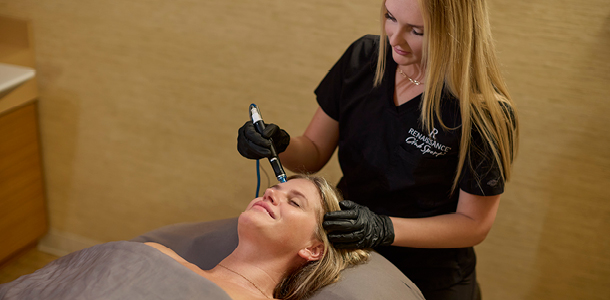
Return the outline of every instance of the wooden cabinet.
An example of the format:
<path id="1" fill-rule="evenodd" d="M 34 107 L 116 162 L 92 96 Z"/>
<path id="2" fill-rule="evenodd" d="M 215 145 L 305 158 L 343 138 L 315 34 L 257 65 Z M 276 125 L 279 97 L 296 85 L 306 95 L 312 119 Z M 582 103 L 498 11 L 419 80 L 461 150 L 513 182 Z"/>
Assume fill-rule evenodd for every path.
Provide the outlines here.
<path id="1" fill-rule="evenodd" d="M 0 264 L 22 250 L 34 245 L 46 232 L 48 228 L 43 178 L 37 105 L 38 92 L 36 86 L 36 77 L 1 95 L 0 102 Z M 28 22 L 4 17 L 0 17 L 0 63 L 34 68 L 34 51 Z"/>

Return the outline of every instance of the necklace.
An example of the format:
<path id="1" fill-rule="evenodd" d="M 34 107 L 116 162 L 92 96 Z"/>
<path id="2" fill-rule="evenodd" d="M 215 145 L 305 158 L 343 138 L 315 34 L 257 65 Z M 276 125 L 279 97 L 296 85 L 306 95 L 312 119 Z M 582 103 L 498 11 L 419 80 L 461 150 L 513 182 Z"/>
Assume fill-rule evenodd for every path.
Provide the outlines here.
<path id="1" fill-rule="evenodd" d="M 219 263 L 218 265 L 226 269 L 231 272 L 236 274 L 240 276 L 250 283 L 251 284 L 265 296 L 266 298 L 271 299 L 273 299 L 268 296 L 253 282 L 247 278 L 243 275 L 223 265 Z"/>
<path id="2" fill-rule="evenodd" d="M 399 72 L 402 76 L 406 78 L 411 82 L 417 86 L 420 86 L 418 85 L 422 84 L 422 82 L 415 80 L 411 78 L 405 74 L 403 72 L 400 68 L 398 68 Z"/>

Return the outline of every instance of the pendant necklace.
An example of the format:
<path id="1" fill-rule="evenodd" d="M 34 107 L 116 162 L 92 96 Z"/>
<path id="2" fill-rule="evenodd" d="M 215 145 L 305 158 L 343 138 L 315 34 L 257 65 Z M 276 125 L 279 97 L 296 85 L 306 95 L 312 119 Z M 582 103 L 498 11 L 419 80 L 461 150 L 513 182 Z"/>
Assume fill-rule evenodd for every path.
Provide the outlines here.
<path id="1" fill-rule="evenodd" d="M 422 84 L 422 82 L 415 80 L 411 78 L 404 73 L 403 72 L 400 68 L 398 68 L 399 72 L 402 76 L 406 78 L 411 82 L 417 86 L 420 86 L 418 85 Z"/>
<path id="2" fill-rule="evenodd" d="M 247 278 L 243 275 L 223 265 L 219 263 L 218 265 L 226 269 L 231 272 L 236 274 L 240 276 L 250 283 L 251 284 L 265 296 L 266 298 L 271 299 L 273 299 L 268 296 L 253 282 Z"/>

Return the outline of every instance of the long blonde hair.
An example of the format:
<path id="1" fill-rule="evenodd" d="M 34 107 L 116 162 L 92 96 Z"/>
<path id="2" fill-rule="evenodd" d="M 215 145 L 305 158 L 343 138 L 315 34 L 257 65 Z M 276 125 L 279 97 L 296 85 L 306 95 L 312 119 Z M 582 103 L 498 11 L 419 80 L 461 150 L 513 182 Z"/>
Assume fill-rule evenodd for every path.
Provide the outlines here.
<path id="1" fill-rule="evenodd" d="M 430 132 L 435 126 L 435 117 L 439 120 L 441 127 L 445 130 L 453 129 L 444 124 L 441 117 L 441 100 L 443 92 L 448 92 L 460 101 L 461 121 L 461 137 L 458 164 L 452 190 L 456 190 L 464 164 L 469 162 L 471 169 L 475 163 L 467 158 L 469 152 L 490 153 L 494 157 L 486 157 L 498 165 L 503 182 L 511 178 L 511 166 L 518 148 L 519 125 L 514 105 L 500 71 L 495 52 L 485 0 L 418 0 L 424 20 L 424 36 L 422 66 L 425 70 L 425 78 L 426 86 L 421 104 L 421 118 L 424 129 Z M 386 47 L 385 18 L 386 8 L 383 0 L 381 11 L 381 31 L 375 85 L 380 85 L 385 71 Z M 475 147 L 471 144 L 473 128 L 481 135 L 484 145 Z"/>
<path id="2" fill-rule="evenodd" d="M 288 180 L 299 178 L 306 179 L 315 184 L 319 191 L 320 196 L 322 200 L 322 209 L 318 214 L 318 226 L 315 233 L 315 237 L 324 243 L 324 254 L 321 260 L 309 262 L 303 266 L 289 273 L 276 287 L 274 291 L 274 297 L 286 300 L 295 300 L 309 297 L 319 289 L 338 280 L 342 270 L 350 266 L 362 263 L 368 260 L 369 256 L 368 251 L 357 249 L 348 250 L 346 249 L 337 249 L 332 247 L 322 226 L 323 216 L 327 212 L 340 210 L 339 202 L 342 198 L 339 192 L 327 182 L 324 178 L 315 176 L 303 175 L 293 175 Z"/>

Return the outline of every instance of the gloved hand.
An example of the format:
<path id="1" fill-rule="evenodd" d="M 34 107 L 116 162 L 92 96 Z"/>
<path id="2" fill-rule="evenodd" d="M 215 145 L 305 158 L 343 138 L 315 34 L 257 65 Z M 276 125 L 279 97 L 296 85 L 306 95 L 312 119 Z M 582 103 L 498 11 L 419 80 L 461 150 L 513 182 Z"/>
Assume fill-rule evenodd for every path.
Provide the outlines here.
<path id="1" fill-rule="evenodd" d="M 246 158 L 255 159 L 259 159 L 272 156 L 270 151 L 271 143 L 270 138 L 272 141 L 277 153 L 278 154 L 285 151 L 290 141 L 290 137 L 287 132 L 281 129 L 276 124 L 265 124 L 265 128 L 262 135 L 257 132 L 252 122 L 253 121 L 247 121 L 238 131 L 238 142 L 237 147 L 240 154 Z"/>
<path id="2" fill-rule="evenodd" d="M 391 220 L 388 216 L 378 215 L 371 211 L 366 207 L 349 200 L 345 200 L 340 202 L 341 211 L 327 212 L 324 217 L 323 227 L 329 232 L 328 237 L 335 247 L 340 248 L 371 248 L 379 246 L 388 246 L 392 244 L 395 237 L 393 224 Z"/>

